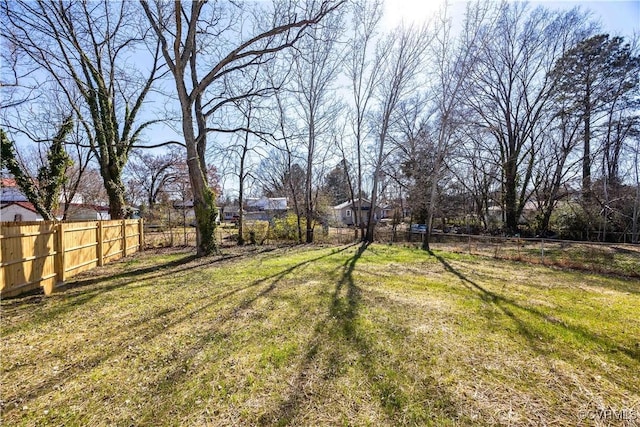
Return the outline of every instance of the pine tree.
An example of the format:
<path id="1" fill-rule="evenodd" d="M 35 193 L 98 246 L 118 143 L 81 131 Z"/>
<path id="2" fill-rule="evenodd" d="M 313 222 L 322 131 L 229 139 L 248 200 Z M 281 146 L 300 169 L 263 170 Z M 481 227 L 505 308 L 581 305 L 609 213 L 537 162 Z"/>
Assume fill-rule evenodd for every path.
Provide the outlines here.
<path id="1" fill-rule="evenodd" d="M 578 115 L 583 123 L 582 193 L 584 202 L 588 202 L 591 198 L 593 149 L 592 144 L 596 116 L 615 100 L 638 85 L 638 74 L 639 58 L 632 55 L 631 46 L 620 37 L 610 38 L 608 34 L 599 34 L 582 41 L 567 51 L 557 62 L 552 72 L 558 94 L 558 99 L 567 107 L 560 113 Z"/>

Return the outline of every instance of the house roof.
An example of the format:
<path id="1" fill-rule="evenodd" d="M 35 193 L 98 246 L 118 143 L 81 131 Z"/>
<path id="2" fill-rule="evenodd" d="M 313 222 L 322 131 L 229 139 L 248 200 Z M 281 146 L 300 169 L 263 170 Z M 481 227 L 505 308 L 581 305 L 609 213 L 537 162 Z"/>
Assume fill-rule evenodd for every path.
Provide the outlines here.
<path id="1" fill-rule="evenodd" d="M 333 207 L 333 209 L 339 210 L 344 208 L 352 206 L 354 202 L 352 200 L 348 200 L 346 201 Z M 371 205 L 370 204 L 372 203 L 368 200 L 363 198 L 364 199 L 361 199 L 363 203 Z"/>
<path id="2" fill-rule="evenodd" d="M 261 197 L 263 198 L 247 198 L 246 201 L 247 208 L 256 208 L 262 210 L 287 210 L 287 197 L 273 198 Z"/>
<path id="3" fill-rule="evenodd" d="M 0 181 L 0 186 L 3 187 L 16 187 L 17 185 L 16 180 L 13 178 L 2 178 Z"/>
<path id="4" fill-rule="evenodd" d="M 88 210 L 98 212 L 108 212 L 109 210 L 109 206 L 103 206 L 94 204 L 74 203 L 70 203 L 69 206 L 69 211 L 71 211 L 76 210 L 74 211 L 83 210 Z"/>
<path id="5" fill-rule="evenodd" d="M 33 204 L 29 202 L 25 201 L 6 201 L 8 202 L 3 201 L 0 207 L 0 209 L 3 209 L 12 205 L 16 205 L 35 213 L 38 213 Z"/>
<path id="6" fill-rule="evenodd" d="M 173 202 L 173 207 L 176 209 L 190 209 L 194 207 L 194 203 L 193 200 L 187 200 L 185 201 L 177 201 Z"/>
<path id="7" fill-rule="evenodd" d="M 227 206 L 223 208 L 225 214 L 234 213 L 239 213 L 239 207 L 237 206 Z"/>

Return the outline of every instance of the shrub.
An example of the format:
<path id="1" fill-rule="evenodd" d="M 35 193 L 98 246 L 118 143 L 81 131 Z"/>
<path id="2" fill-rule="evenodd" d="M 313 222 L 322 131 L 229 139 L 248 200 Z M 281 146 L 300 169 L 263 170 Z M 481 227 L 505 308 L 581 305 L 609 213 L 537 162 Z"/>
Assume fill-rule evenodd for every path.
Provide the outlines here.
<path id="1" fill-rule="evenodd" d="M 264 242 L 267 238 L 269 233 L 269 222 L 267 221 L 255 220 L 257 221 L 248 221 L 243 224 L 243 236 L 244 240 L 250 244 L 264 244 Z"/>
<path id="2" fill-rule="evenodd" d="M 297 216 L 292 213 L 288 213 L 285 217 L 273 219 L 269 234 L 269 238 L 276 240 L 289 240 L 298 241 L 298 233 Z M 301 225 L 303 232 L 306 230 L 306 220 L 301 217 Z"/>

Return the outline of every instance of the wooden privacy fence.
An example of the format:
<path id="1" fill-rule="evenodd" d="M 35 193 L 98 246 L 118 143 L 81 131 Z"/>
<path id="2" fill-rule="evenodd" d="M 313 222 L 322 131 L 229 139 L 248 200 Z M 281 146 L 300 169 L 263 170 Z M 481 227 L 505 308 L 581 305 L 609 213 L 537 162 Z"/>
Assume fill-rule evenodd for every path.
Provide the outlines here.
<path id="1" fill-rule="evenodd" d="M 72 222 L 35 221 L 31 222 L 0 222 L 0 296 L 6 297 L 13 296 L 42 287 L 46 295 L 51 294 L 56 286 L 63 283 L 67 279 L 79 273 L 129 255 L 142 249 L 144 240 L 143 229 L 143 219 L 137 220 L 119 220 Z"/>

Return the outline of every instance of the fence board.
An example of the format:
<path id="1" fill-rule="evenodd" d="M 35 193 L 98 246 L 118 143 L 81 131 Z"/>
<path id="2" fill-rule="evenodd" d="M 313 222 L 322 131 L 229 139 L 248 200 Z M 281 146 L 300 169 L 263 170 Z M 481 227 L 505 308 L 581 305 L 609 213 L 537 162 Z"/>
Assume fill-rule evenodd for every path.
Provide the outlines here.
<path id="1" fill-rule="evenodd" d="M 18 227 L 4 223 L 0 223 L 0 262 L 2 266 L 0 270 L 0 294 L 4 296 L 17 294 L 41 286 L 46 288 L 52 287 L 55 282 L 55 236 L 56 231 L 55 224 L 42 222 L 26 222 Z"/>
<path id="2" fill-rule="evenodd" d="M 65 265 L 64 266 L 66 277 L 94 268 L 98 265 L 96 248 L 97 244 L 96 233 L 98 226 L 96 221 L 84 222 L 65 223 L 61 224 L 64 230 Z"/>
<path id="3" fill-rule="evenodd" d="M 63 222 L 38 221 L 30 222 L 0 222 L 0 296 L 5 297 L 13 296 L 39 288 L 43 288 L 46 294 L 50 294 L 56 285 L 79 273 L 122 257 L 124 253 L 131 254 L 141 249 L 141 220 L 112 220 L 108 221 Z"/>
<path id="4" fill-rule="evenodd" d="M 103 221 L 103 250 L 105 262 L 110 262 L 121 258 L 123 253 L 122 242 L 122 225 L 121 221 Z"/>

